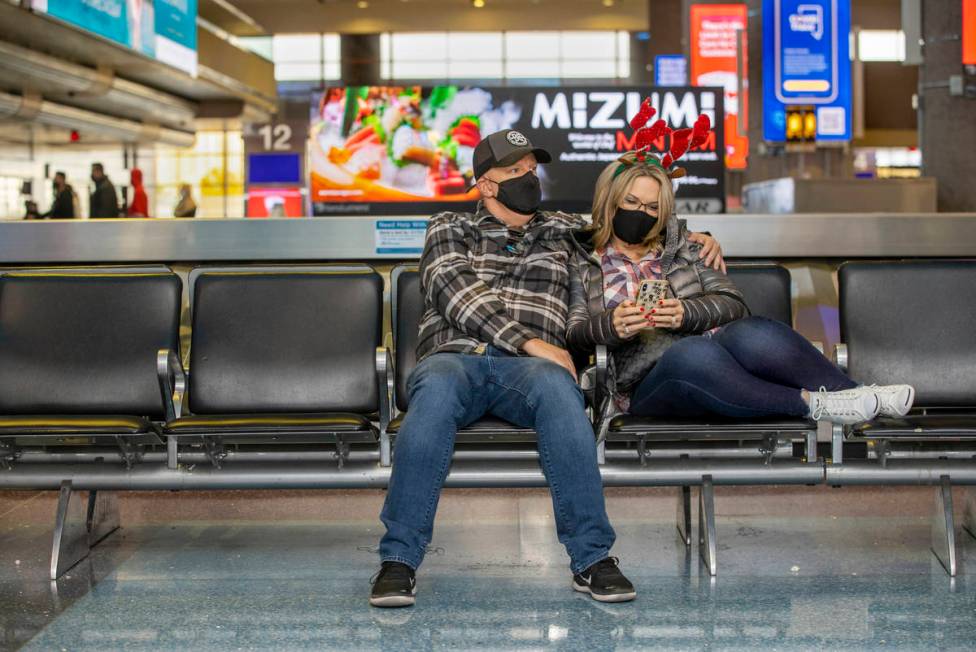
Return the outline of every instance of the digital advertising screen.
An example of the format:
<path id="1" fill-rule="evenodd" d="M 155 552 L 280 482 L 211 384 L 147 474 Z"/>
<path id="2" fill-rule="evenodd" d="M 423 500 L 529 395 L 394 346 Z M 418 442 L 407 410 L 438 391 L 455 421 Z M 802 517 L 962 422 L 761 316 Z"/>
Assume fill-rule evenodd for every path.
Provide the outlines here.
<path id="1" fill-rule="evenodd" d="M 747 92 L 740 93 L 740 85 L 748 67 L 747 46 L 747 8 L 745 4 L 695 4 L 690 7 L 691 65 L 691 84 L 697 86 L 721 86 L 724 90 L 726 165 L 734 169 L 744 169 L 747 165 L 749 142 L 747 135 Z"/>
<path id="2" fill-rule="evenodd" d="M 315 216 L 360 214 L 383 215 L 429 215 L 442 210 L 472 210 L 479 198 L 472 169 L 473 150 L 483 136 L 509 127 L 523 132 L 535 146 L 547 149 L 554 161 L 540 167 L 544 209 L 589 213 L 595 181 L 605 166 L 636 146 L 634 134 L 628 123 L 636 115 L 643 100 L 648 97 L 658 113 L 650 120 L 664 119 L 673 129 L 690 128 L 700 114 L 707 114 L 713 125 L 724 123 L 722 88 L 678 88 L 596 87 L 582 88 L 437 86 L 433 87 L 367 87 L 329 88 L 313 102 L 310 129 L 310 198 Z M 724 206 L 724 145 L 722 129 L 713 130 L 707 142 L 680 159 L 688 175 L 678 181 L 677 199 L 682 212 L 723 212 Z M 663 153 L 670 144 L 666 135 L 653 142 L 651 152 Z"/>

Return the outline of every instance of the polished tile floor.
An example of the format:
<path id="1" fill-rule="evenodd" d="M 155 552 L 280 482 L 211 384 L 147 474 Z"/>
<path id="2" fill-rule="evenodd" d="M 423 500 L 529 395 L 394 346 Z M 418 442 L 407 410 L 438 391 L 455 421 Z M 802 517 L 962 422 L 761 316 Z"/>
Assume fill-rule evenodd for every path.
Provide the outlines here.
<path id="1" fill-rule="evenodd" d="M 931 489 L 834 489 L 820 488 L 718 489 L 719 577 L 710 579 L 699 565 L 696 546 L 688 552 L 673 535 L 673 491 L 610 491 L 609 508 L 619 534 L 615 552 L 640 591 L 636 602 L 604 606 L 571 591 L 563 552 L 555 539 L 547 496 L 541 492 L 447 492 L 432 549 L 420 574 L 418 605 L 406 610 L 374 610 L 365 603 L 369 577 L 376 569 L 378 491 L 343 494 L 320 492 L 122 495 L 123 528 L 98 546 L 94 554 L 55 584 L 44 580 L 53 493 L 0 492 L 0 649 L 51 650 L 461 650 L 472 649 L 513 650 L 755 650 L 975 649 L 976 645 L 976 561 L 966 570 L 967 555 L 976 559 L 976 541 L 961 532 L 963 572 L 952 582 L 929 551 Z"/>

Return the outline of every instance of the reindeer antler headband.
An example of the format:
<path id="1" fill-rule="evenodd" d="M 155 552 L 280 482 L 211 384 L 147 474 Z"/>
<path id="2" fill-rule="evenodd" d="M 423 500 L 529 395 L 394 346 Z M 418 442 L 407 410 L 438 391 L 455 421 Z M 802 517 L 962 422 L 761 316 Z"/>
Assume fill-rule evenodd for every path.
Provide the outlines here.
<path id="1" fill-rule="evenodd" d="M 629 123 L 635 134 L 635 143 L 634 160 L 625 160 L 621 157 L 620 164 L 613 174 L 614 179 L 626 169 L 636 164 L 655 165 L 665 171 L 671 180 L 685 176 L 685 170 L 680 167 L 674 167 L 674 163 L 692 148 L 700 146 L 707 140 L 711 126 L 708 115 L 700 115 L 695 122 L 693 127 L 676 130 L 671 129 L 663 119 L 656 120 L 649 128 L 647 124 L 657 111 L 652 107 L 650 98 L 645 98 L 636 116 Z M 661 160 L 648 152 L 653 142 L 666 135 L 670 135 L 671 139 L 669 150 Z"/>

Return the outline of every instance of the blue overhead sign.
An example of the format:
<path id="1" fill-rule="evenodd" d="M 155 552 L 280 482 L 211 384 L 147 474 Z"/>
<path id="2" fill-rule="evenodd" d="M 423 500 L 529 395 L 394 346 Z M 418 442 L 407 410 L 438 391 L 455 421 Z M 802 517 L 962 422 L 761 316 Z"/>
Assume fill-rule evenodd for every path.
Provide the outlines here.
<path id="1" fill-rule="evenodd" d="M 688 60 L 682 55 L 657 55 L 654 59 L 654 66 L 655 86 L 662 87 L 682 87 L 688 85 Z"/>
<path id="2" fill-rule="evenodd" d="M 197 75 L 197 0 L 31 0 L 31 7 L 35 12 L 46 14 L 128 47 L 143 54 L 183 70 L 193 76 Z"/>
<path id="3" fill-rule="evenodd" d="M 846 141 L 851 139 L 851 67 L 849 47 L 850 19 L 850 0 L 763 0 L 763 36 L 764 138 L 768 141 L 779 142 L 786 141 L 786 106 L 813 106 L 817 120 L 816 141 Z"/>

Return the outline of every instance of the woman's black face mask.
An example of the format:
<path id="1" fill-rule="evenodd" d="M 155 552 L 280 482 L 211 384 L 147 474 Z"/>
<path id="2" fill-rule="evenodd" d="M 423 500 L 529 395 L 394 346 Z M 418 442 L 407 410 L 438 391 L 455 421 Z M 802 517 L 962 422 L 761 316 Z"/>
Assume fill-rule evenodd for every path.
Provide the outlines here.
<path id="1" fill-rule="evenodd" d="M 657 222 L 657 217 L 650 215 L 642 210 L 631 210 L 618 208 L 612 220 L 613 233 L 625 243 L 636 245 L 644 241 Z"/>
<path id="2" fill-rule="evenodd" d="M 538 176 L 532 172 L 527 172 L 521 176 L 501 182 L 497 182 L 498 190 L 496 197 L 500 203 L 514 212 L 524 215 L 534 215 L 538 210 L 541 203 L 541 186 Z"/>

